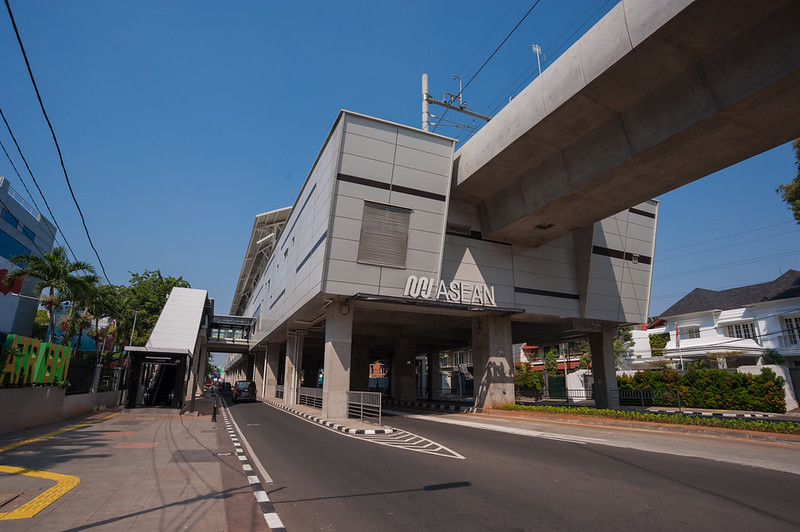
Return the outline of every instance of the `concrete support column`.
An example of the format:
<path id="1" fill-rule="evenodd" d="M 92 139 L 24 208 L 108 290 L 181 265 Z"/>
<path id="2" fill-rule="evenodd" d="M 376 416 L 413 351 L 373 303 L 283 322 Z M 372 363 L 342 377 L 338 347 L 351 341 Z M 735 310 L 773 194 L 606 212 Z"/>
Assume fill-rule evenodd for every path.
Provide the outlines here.
<path id="1" fill-rule="evenodd" d="M 619 407 L 619 400 L 613 344 L 616 333 L 616 326 L 608 325 L 603 325 L 602 332 L 589 334 L 589 340 L 592 358 L 592 371 L 594 378 L 594 393 L 595 403 L 598 408 L 610 408 L 614 409 Z"/>
<path id="2" fill-rule="evenodd" d="M 350 386 L 350 390 L 355 391 L 369 391 L 369 348 L 353 348 L 351 358 Z"/>
<path id="3" fill-rule="evenodd" d="M 349 390 L 351 362 L 353 316 L 351 308 L 335 300 L 327 309 L 324 363 L 323 400 L 322 416 L 327 419 L 346 419 L 348 415 L 348 399 L 347 394 Z"/>
<path id="4" fill-rule="evenodd" d="M 483 316 L 473 319 L 472 328 L 472 344 L 474 367 L 475 406 L 479 408 L 490 408 L 496 406 L 514 403 L 513 358 L 511 335 L 511 320 L 509 316 Z"/>
<path id="5" fill-rule="evenodd" d="M 276 391 L 278 373 L 280 361 L 280 344 L 276 343 L 271 343 L 267 345 L 265 357 L 266 370 L 265 371 L 265 393 L 264 398 L 267 399 L 274 400 Z"/>
<path id="6" fill-rule="evenodd" d="M 253 365 L 253 380 L 255 381 L 256 387 L 257 397 L 263 397 L 264 390 L 265 376 L 264 372 L 265 370 L 265 365 L 266 351 L 256 351 L 253 355 L 254 360 Z"/>
<path id="7" fill-rule="evenodd" d="M 285 404 L 290 405 L 296 404 L 297 398 L 297 387 L 299 370 L 298 361 L 298 352 L 302 350 L 302 344 L 301 335 L 297 335 L 297 331 L 290 331 L 287 335 L 287 345 L 284 375 L 284 400 Z"/>
<path id="8" fill-rule="evenodd" d="M 428 395 L 431 400 L 438 400 L 441 396 L 441 390 L 442 386 L 441 381 L 441 359 L 438 351 L 428 352 L 427 358 L 428 378 Z"/>
<path id="9" fill-rule="evenodd" d="M 416 363 L 415 359 L 416 349 L 416 341 L 412 338 L 397 338 L 394 343 L 393 371 L 392 371 L 394 382 L 394 398 L 400 401 L 407 401 L 412 402 L 416 400 Z"/>

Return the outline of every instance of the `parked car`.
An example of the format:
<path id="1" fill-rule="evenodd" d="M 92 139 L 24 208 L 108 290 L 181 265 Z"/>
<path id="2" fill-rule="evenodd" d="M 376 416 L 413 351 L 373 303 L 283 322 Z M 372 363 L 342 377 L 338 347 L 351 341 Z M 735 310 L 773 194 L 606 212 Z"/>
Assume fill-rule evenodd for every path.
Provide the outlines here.
<path id="1" fill-rule="evenodd" d="M 254 381 L 237 381 L 233 387 L 233 402 L 235 403 L 243 400 L 254 401 L 256 400 L 256 386 Z"/>
<path id="2" fill-rule="evenodd" d="M 222 390 L 225 391 L 230 391 L 232 388 L 232 386 L 230 382 L 225 381 L 224 383 L 223 381 Z"/>

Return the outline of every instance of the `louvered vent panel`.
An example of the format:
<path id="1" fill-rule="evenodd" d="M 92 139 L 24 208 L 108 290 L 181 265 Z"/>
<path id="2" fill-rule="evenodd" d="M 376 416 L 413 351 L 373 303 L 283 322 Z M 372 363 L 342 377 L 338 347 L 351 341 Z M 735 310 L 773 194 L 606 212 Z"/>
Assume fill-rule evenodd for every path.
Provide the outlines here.
<path id="1" fill-rule="evenodd" d="M 358 254 L 358 262 L 400 268 L 405 268 L 409 223 L 411 211 L 404 208 L 368 202 L 365 202 L 364 206 Z"/>

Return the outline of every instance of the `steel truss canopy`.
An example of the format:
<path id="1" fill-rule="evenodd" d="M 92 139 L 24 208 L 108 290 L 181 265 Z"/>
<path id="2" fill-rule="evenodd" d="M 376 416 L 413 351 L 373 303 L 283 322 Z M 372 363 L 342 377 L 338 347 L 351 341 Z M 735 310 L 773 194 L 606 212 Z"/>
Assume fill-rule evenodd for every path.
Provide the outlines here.
<path id="1" fill-rule="evenodd" d="M 241 315 L 244 309 L 252 296 L 257 282 L 276 246 L 286 222 L 292 210 L 292 206 L 256 215 L 255 221 L 232 303 L 230 313 L 234 315 Z"/>

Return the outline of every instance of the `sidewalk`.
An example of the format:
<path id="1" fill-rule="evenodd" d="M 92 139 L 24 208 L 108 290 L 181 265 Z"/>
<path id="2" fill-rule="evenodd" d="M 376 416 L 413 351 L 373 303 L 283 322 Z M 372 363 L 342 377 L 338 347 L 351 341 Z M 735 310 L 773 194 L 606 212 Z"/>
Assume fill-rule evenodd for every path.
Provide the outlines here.
<path id="1" fill-rule="evenodd" d="M 220 416 L 217 423 L 211 422 L 212 398 L 206 397 L 196 401 L 197 415 L 181 415 L 174 409 L 110 410 L 54 424 L 0 436 L 0 529 L 6 531 L 29 530 L 136 530 L 159 531 L 188 530 L 196 531 L 267 530 L 266 524 L 235 452 L 235 448 Z"/>

